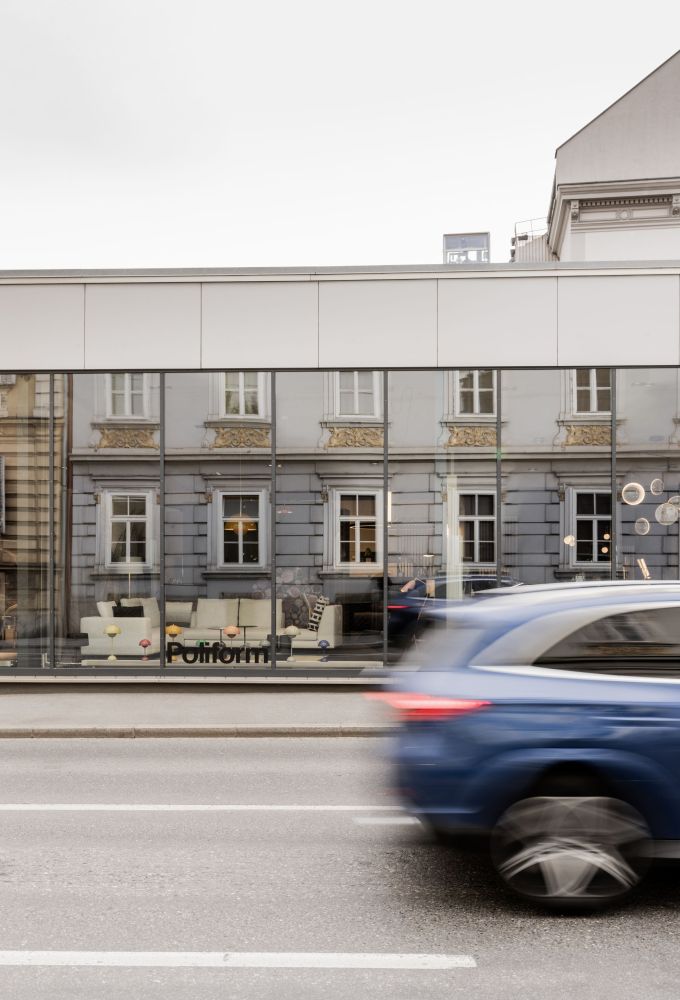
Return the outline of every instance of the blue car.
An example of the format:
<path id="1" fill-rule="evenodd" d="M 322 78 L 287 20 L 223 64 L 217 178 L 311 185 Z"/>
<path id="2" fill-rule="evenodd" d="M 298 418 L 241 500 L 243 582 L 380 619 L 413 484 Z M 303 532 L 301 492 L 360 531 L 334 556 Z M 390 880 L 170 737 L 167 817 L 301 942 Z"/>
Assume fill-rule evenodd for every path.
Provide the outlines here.
<path id="1" fill-rule="evenodd" d="M 411 812 L 438 834 L 489 834 L 492 863 L 503 882 L 521 896 L 547 906 L 593 908 L 624 898 L 638 886 L 654 857 L 680 857 L 680 582 L 611 583 L 519 587 L 478 602 L 464 602 L 448 610 L 428 639 L 393 676 L 391 686 L 378 695 L 395 709 L 399 722 L 393 753 L 397 787 Z"/>

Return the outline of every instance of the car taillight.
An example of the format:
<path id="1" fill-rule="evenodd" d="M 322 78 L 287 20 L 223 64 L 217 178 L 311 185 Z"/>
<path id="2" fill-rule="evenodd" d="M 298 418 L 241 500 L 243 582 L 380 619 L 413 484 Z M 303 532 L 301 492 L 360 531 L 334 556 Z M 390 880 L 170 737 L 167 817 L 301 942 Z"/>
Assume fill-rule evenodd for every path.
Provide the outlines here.
<path id="1" fill-rule="evenodd" d="M 388 610 L 403 610 L 407 609 L 411 606 L 407 604 L 388 604 L 387 607 Z"/>
<path id="2" fill-rule="evenodd" d="M 418 693 L 388 692 L 372 692 L 365 695 L 369 699 L 382 701 L 395 711 L 400 721 L 422 721 L 447 718 L 458 716 L 490 706 L 491 702 L 484 700 L 456 698 Z"/>

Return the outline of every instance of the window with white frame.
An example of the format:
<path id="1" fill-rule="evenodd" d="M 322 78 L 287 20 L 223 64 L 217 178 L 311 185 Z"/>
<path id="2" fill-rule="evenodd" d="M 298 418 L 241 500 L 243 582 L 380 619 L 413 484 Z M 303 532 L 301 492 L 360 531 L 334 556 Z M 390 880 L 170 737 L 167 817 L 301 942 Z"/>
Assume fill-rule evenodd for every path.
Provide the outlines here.
<path id="1" fill-rule="evenodd" d="M 607 414 L 611 412 L 611 368 L 575 368 L 573 372 L 573 413 L 578 414 Z"/>
<path id="2" fill-rule="evenodd" d="M 246 371 L 226 371 L 223 376 L 223 383 L 221 415 L 228 417 L 257 417 L 263 415 L 263 379 L 261 373 Z"/>
<path id="3" fill-rule="evenodd" d="M 343 418 L 378 418 L 381 412 L 380 395 L 380 373 L 376 371 L 347 370 L 336 372 L 336 416 Z"/>
<path id="4" fill-rule="evenodd" d="M 460 543 L 460 558 L 462 563 L 471 564 L 495 564 L 496 559 L 495 542 L 495 494 L 491 492 L 467 492 L 458 494 L 458 528 Z"/>
<path id="5" fill-rule="evenodd" d="M 496 371 L 492 369 L 472 369 L 470 370 L 460 370 L 456 373 L 455 386 L 455 407 L 457 415 L 468 416 L 493 416 L 496 411 Z"/>
<path id="6" fill-rule="evenodd" d="M 264 542 L 262 502 L 264 498 L 262 492 L 235 493 L 229 492 L 218 493 L 220 536 L 220 563 L 225 566 L 255 566 L 264 564 Z"/>
<path id="7" fill-rule="evenodd" d="M 579 490 L 573 491 L 572 506 L 572 515 L 573 521 L 571 534 L 573 539 L 571 549 L 576 563 L 609 563 L 611 559 L 612 512 L 611 493 L 607 491 Z"/>
<path id="8" fill-rule="evenodd" d="M 336 561 L 339 566 L 352 566 L 368 564 L 379 564 L 382 560 L 382 550 L 380 504 L 382 495 L 380 491 L 361 492 L 348 490 L 338 490 L 335 497 L 336 521 Z"/>
<path id="9" fill-rule="evenodd" d="M 106 523 L 105 534 L 105 564 L 110 567 L 130 567 L 140 568 L 152 566 L 152 533 L 151 529 L 153 493 L 149 491 L 136 492 L 110 491 L 104 495 L 104 502 Z"/>
<path id="10" fill-rule="evenodd" d="M 121 372 L 123 373 L 112 373 L 107 376 L 107 418 L 144 418 L 148 416 L 148 388 L 146 375 L 142 373 Z"/>

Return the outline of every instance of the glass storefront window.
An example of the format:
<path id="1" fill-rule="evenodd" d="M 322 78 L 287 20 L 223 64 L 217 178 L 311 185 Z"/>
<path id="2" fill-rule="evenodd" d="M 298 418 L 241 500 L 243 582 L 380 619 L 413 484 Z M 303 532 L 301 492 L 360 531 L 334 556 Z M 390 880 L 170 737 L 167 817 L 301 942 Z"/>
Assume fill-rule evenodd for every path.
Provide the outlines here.
<path id="1" fill-rule="evenodd" d="M 612 575 L 612 554 L 614 547 L 612 492 L 610 388 L 612 375 L 609 369 L 504 370 L 501 375 L 501 575 L 524 584 L 541 584 L 585 580 L 606 580 Z"/>
<path id="2" fill-rule="evenodd" d="M 52 612 L 50 588 L 51 562 L 50 548 L 59 533 L 59 526 L 50 522 L 51 465 L 50 448 L 50 409 L 53 413 L 55 442 L 60 447 L 63 441 L 63 409 L 51 400 L 51 381 L 49 375 L 4 373 L 0 378 L 0 667 L 23 667 L 37 669 L 48 665 L 50 622 Z"/>
<path id="3" fill-rule="evenodd" d="M 65 669 L 77 667 L 123 670 L 161 666 L 160 549 L 160 375 L 149 373 L 90 373 L 55 377 L 55 401 L 60 402 L 64 416 L 63 442 L 55 438 L 55 518 L 60 527 L 55 568 L 55 665 Z"/>
<path id="4" fill-rule="evenodd" d="M 0 670 L 125 670 L 181 667 L 354 670 L 392 662 L 417 643 L 428 611 L 499 585 L 618 579 L 677 579 L 680 571 L 680 370 L 672 368 L 612 370 L 600 367 L 571 369 L 394 371 L 354 370 L 312 371 L 123 372 L 64 375 L 5 373 L 0 374 Z"/>
<path id="5" fill-rule="evenodd" d="M 278 640 L 280 666 L 358 668 L 383 661 L 383 449 L 382 386 L 375 372 L 285 372 L 276 376 L 276 588 L 283 618 L 283 633 Z"/>

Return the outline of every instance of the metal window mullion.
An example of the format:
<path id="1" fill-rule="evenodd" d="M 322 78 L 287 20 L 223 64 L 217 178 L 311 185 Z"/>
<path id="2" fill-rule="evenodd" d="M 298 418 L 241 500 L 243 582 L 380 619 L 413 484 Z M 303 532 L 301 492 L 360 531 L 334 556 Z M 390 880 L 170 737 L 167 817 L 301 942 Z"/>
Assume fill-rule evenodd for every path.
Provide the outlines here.
<path id="1" fill-rule="evenodd" d="M 55 471 L 54 448 L 55 421 L 54 412 L 55 405 L 54 374 L 49 375 L 48 428 L 48 473 L 49 477 L 48 492 L 48 664 L 49 668 L 55 668 L 55 601 L 54 590 L 56 577 L 54 536 L 55 516 Z"/>
<path id="2" fill-rule="evenodd" d="M 617 369 L 610 368 L 610 458 L 610 490 L 611 494 L 610 509 L 610 578 L 613 580 L 617 579 L 618 554 L 617 479 Z"/>
<path id="3" fill-rule="evenodd" d="M 383 440 L 382 525 L 381 523 L 382 542 L 381 546 L 383 587 L 382 592 L 383 653 L 383 665 L 387 665 L 389 660 L 389 614 L 387 609 L 389 582 L 389 534 L 388 511 L 389 487 L 389 430 L 388 423 L 389 401 L 389 374 L 386 369 L 382 371 Z"/>
<path id="4" fill-rule="evenodd" d="M 159 518 L 159 591 L 160 616 L 159 667 L 163 670 L 166 666 L 166 650 L 165 639 L 166 617 L 165 584 L 165 537 L 166 515 L 165 464 L 165 398 L 166 394 L 165 373 L 161 372 L 159 376 Z"/>
<path id="5" fill-rule="evenodd" d="M 270 521 L 269 525 L 270 537 L 270 589 L 271 593 L 270 608 L 270 632 L 272 637 L 270 649 L 271 655 L 271 666 L 274 670 L 277 665 L 277 653 L 276 648 L 277 640 L 276 623 L 277 592 L 276 569 L 276 519 L 277 487 L 277 435 L 276 418 L 277 414 L 276 383 L 276 372 L 272 371 L 270 381 L 271 446 L 270 508 Z"/>
<path id="6" fill-rule="evenodd" d="M 502 373 L 501 369 L 494 369 L 494 404 L 496 416 L 496 458 L 495 465 L 496 477 L 494 503 L 494 534 L 496 573 L 496 583 L 499 588 L 502 584 L 502 562 L 503 558 L 502 545 Z"/>

